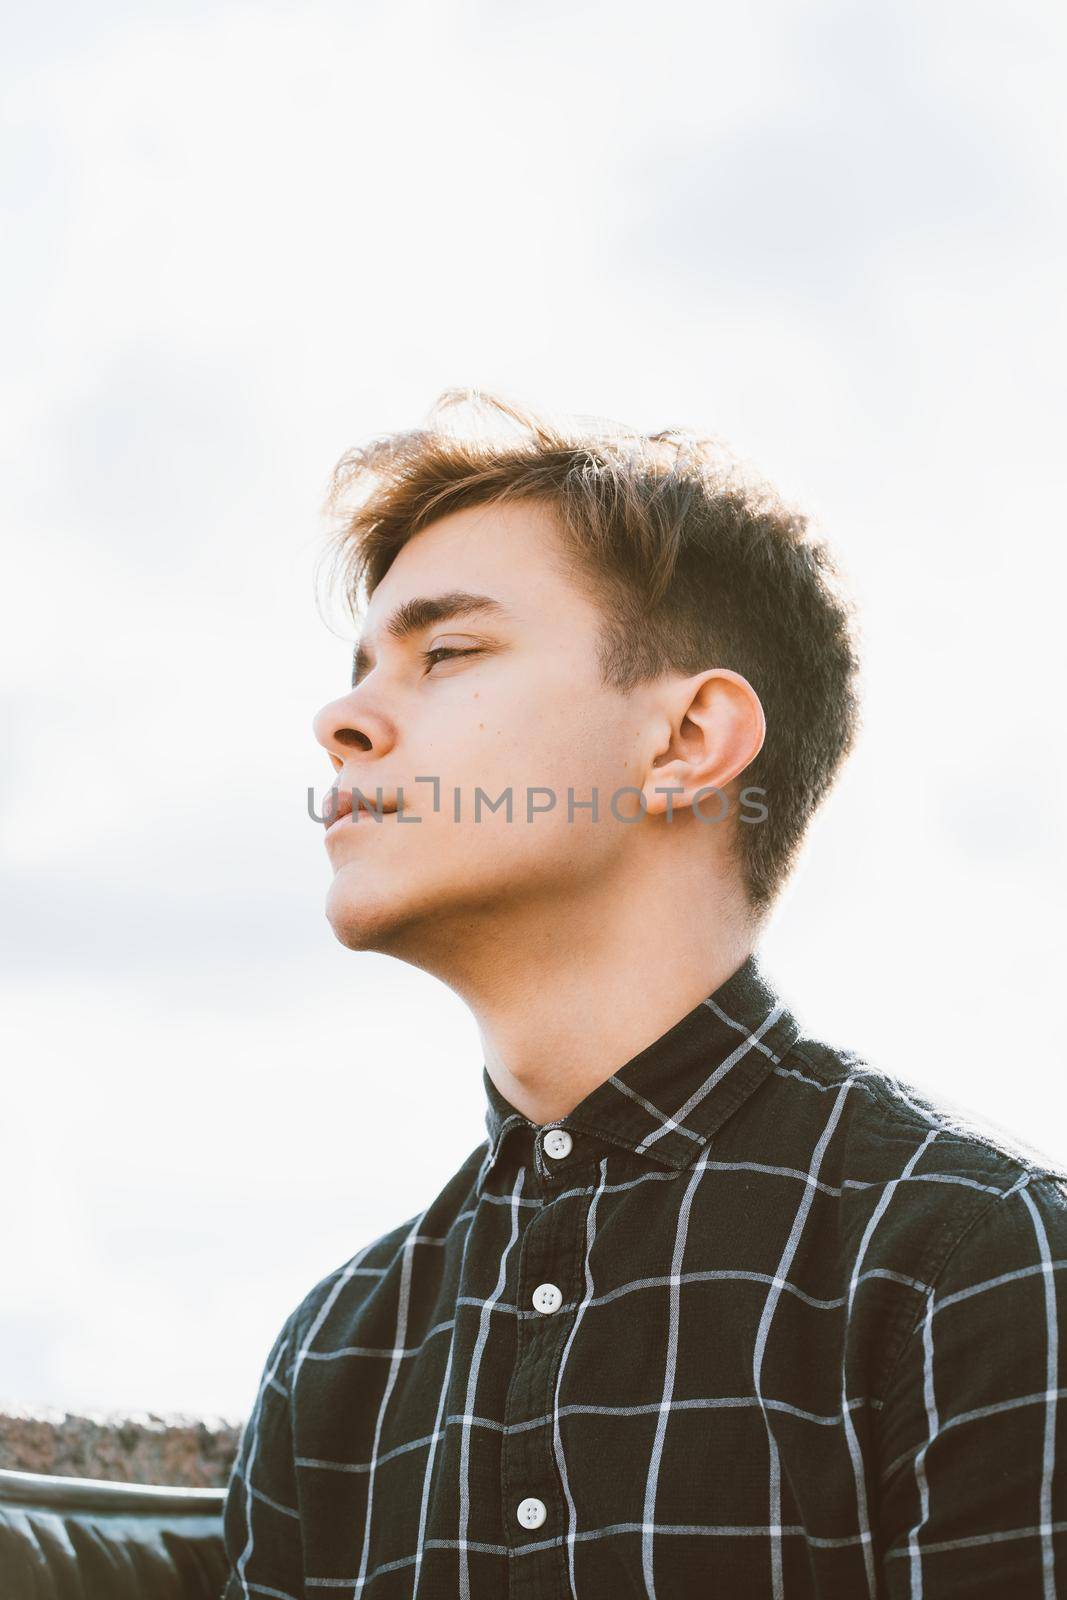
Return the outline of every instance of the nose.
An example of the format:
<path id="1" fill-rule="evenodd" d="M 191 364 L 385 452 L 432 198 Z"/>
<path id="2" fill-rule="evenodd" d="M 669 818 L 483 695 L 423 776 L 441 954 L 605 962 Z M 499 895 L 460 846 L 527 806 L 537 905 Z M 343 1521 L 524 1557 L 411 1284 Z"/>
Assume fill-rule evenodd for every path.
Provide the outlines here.
<path id="1" fill-rule="evenodd" d="M 329 755 L 335 770 L 339 770 L 354 752 L 371 753 L 377 757 L 386 753 L 396 740 L 390 721 L 361 700 L 360 691 L 356 689 L 322 707 L 314 717 L 312 726 L 315 737 Z"/>

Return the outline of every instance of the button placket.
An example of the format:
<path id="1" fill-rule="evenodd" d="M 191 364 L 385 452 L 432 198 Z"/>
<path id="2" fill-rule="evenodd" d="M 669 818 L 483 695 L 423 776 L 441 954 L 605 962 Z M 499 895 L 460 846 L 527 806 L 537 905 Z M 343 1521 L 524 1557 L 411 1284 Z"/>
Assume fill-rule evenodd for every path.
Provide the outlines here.
<path id="1" fill-rule="evenodd" d="M 508 1593 L 510 1600 L 557 1600 L 565 1570 L 565 1548 L 552 1537 L 564 1526 L 565 1508 L 554 1447 L 552 1412 L 555 1377 L 577 1307 L 580 1255 L 589 1196 L 554 1162 L 555 1189 L 548 1183 L 540 1211 L 531 1218 L 524 1237 L 518 1264 L 517 1302 L 519 1309 L 515 1363 L 508 1391 L 501 1463 L 509 1542 L 516 1551 L 545 1539 L 545 1546 L 509 1564 Z M 540 1426 L 527 1426 L 537 1418 Z"/>

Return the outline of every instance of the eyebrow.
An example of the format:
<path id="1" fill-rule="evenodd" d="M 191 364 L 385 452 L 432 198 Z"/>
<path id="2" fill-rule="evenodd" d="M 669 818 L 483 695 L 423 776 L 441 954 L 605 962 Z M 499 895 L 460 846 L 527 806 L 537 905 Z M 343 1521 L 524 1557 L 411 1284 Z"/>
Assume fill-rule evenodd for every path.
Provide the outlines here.
<path id="1" fill-rule="evenodd" d="M 512 614 L 509 608 L 491 596 L 461 591 L 452 591 L 436 596 L 415 597 L 402 603 L 389 615 L 383 626 L 383 633 L 401 642 L 437 622 L 475 615 L 487 616 L 500 620 L 509 619 Z M 373 655 L 365 637 L 357 644 L 353 659 L 352 688 L 373 663 Z"/>

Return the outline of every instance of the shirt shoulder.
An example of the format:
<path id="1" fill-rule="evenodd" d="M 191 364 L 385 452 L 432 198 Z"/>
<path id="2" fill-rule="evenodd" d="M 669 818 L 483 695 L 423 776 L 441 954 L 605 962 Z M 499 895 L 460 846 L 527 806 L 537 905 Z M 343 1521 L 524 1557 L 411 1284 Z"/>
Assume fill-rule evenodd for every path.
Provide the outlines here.
<path id="1" fill-rule="evenodd" d="M 857 1279 L 885 1278 L 910 1287 L 908 1293 L 881 1307 L 864 1334 L 881 1347 L 878 1367 L 883 1375 L 891 1371 L 921 1317 L 927 1294 L 940 1282 L 961 1241 L 989 1214 L 989 1226 L 975 1234 L 994 1243 L 1006 1234 L 1004 1255 L 1025 1250 L 1029 1198 L 1040 1208 L 1052 1238 L 1067 1248 L 1067 1170 L 1050 1154 L 967 1107 L 824 1040 L 801 1035 L 775 1068 L 772 1113 L 763 1124 L 800 1130 L 790 1146 L 797 1165 L 805 1162 L 825 1196 L 831 1197 L 832 1222 L 819 1237 L 820 1247 L 837 1253 Z"/>
<path id="2" fill-rule="evenodd" d="M 1067 1181 L 1067 1158 L 1060 1159 L 983 1113 L 877 1065 L 855 1051 L 801 1035 L 784 1057 L 778 1072 L 788 1076 L 807 1076 L 823 1092 L 848 1089 L 850 1104 L 846 1120 L 849 1141 L 858 1153 L 866 1144 L 895 1153 L 905 1165 L 908 1150 L 936 1145 L 965 1171 L 983 1172 L 1015 1182 L 1022 1174 Z"/>
<path id="3" fill-rule="evenodd" d="M 1059 1331 L 1067 1322 L 1067 1185 L 1059 1175 L 1027 1168 L 1003 1194 L 987 1203 L 955 1240 L 934 1282 L 926 1290 L 913 1328 L 898 1357 L 878 1413 L 878 1507 L 889 1595 L 914 1594 L 909 1578 L 921 1558 L 924 1580 L 938 1579 L 938 1593 L 1039 1595 L 1048 1592 L 1055 1534 L 1067 1528 L 1067 1477 L 1055 1471 L 1056 1404 L 1067 1383 L 1067 1346 Z"/>

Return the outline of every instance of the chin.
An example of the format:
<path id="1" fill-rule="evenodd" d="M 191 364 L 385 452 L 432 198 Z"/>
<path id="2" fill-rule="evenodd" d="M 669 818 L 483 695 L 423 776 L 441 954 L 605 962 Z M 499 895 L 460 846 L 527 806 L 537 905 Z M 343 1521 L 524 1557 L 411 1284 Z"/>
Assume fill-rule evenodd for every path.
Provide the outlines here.
<path id="1" fill-rule="evenodd" d="M 352 950 L 380 950 L 392 942 L 410 920 L 398 898 L 377 898 L 354 890 L 344 882 L 343 872 L 336 876 L 328 891 L 325 904 L 325 914 L 335 936 L 341 944 Z"/>
<path id="2" fill-rule="evenodd" d="M 387 885 L 376 881 L 363 871 L 348 872 L 342 867 L 334 876 L 326 896 L 325 913 L 336 939 L 347 948 L 390 955 L 435 974 L 451 965 L 457 950 L 474 931 L 492 929 L 515 893 L 512 883 L 488 884 L 468 869 L 434 877 L 426 873 L 418 873 L 416 884 L 394 878 Z"/>
<path id="3" fill-rule="evenodd" d="M 449 901 L 447 886 L 422 883 L 416 893 L 402 882 L 374 883 L 363 870 L 348 872 L 342 867 L 333 878 L 326 895 L 325 914 L 335 936 L 345 948 L 391 954 L 418 964 L 418 953 L 435 942 L 435 935 L 443 925 Z"/>

